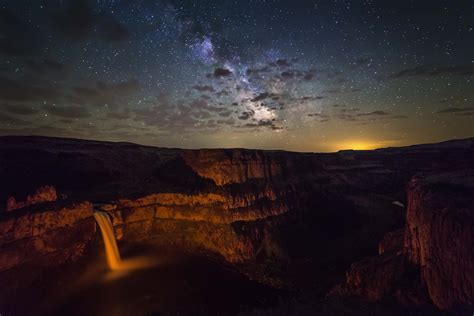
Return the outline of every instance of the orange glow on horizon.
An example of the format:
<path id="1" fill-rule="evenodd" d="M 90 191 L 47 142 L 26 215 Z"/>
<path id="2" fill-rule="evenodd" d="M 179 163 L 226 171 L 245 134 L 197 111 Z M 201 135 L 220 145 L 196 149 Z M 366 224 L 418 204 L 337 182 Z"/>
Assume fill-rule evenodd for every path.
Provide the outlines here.
<path id="1" fill-rule="evenodd" d="M 379 141 L 359 140 L 350 140 L 352 141 L 348 141 L 340 143 L 334 145 L 334 151 L 345 150 L 372 150 L 385 147 L 393 146 L 397 144 L 399 142 L 393 141 Z"/>

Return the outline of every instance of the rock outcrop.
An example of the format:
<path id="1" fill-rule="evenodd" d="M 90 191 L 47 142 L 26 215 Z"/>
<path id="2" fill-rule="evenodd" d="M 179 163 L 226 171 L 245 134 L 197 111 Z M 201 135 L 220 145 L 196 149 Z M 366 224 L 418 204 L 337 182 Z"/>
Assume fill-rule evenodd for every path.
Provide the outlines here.
<path id="1" fill-rule="evenodd" d="M 423 301 L 423 288 L 431 301 L 440 309 L 449 309 L 461 306 L 474 306 L 474 175 L 472 171 L 461 170 L 453 172 L 414 177 L 408 186 L 408 206 L 405 229 L 386 234 L 379 246 L 379 256 L 364 259 L 353 264 L 347 273 L 345 283 L 336 286 L 329 295 L 356 296 L 375 301 L 390 298 L 395 299 L 403 303 L 415 304 Z M 410 278 L 412 282 L 407 289 L 406 280 Z M 416 293 L 407 298 L 409 293 Z"/>
<path id="2" fill-rule="evenodd" d="M 220 186 L 227 184 L 238 183 L 243 183 L 253 179 L 262 179 L 268 181 L 281 177 L 284 163 L 283 161 L 271 155 L 266 154 L 262 151 L 241 149 L 234 149 L 230 150 L 205 150 L 183 151 L 183 157 L 187 164 L 203 178 L 213 179 L 214 183 Z"/>
<path id="3" fill-rule="evenodd" d="M 63 262 L 79 258 L 84 252 L 89 243 L 95 239 L 95 223 L 92 217 L 93 211 L 92 204 L 88 202 L 82 202 L 64 206 L 50 205 L 46 210 L 25 209 L 3 214 L 0 220 L 0 272 L 31 262 L 42 265 L 53 266 Z"/>
<path id="4" fill-rule="evenodd" d="M 474 304 L 474 174 L 470 171 L 461 171 L 414 178 L 411 182 L 408 191 L 409 208 L 408 206 L 405 240 L 405 253 L 410 264 L 419 267 L 423 281 L 426 285 L 430 297 L 435 305 L 442 309 L 446 309 L 461 304 Z"/>
<path id="5" fill-rule="evenodd" d="M 230 261 L 242 261 L 254 258 L 263 241 L 264 233 L 257 226 L 253 228 L 253 231 L 239 232 L 238 223 L 252 222 L 264 220 L 269 217 L 276 216 L 286 213 L 289 208 L 284 198 L 288 192 L 276 192 L 267 186 L 264 190 L 247 195 L 232 196 L 226 193 L 191 194 L 165 193 L 151 195 L 135 200 L 122 200 L 101 206 L 101 210 L 107 212 L 111 215 L 117 238 L 129 241 L 154 239 L 154 242 L 179 244 L 194 247 L 198 247 L 218 253 Z M 161 237 L 157 241 L 155 237 Z"/>
<path id="6" fill-rule="evenodd" d="M 11 211 L 15 210 L 32 205 L 40 203 L 56 201 L 58 199 L 57 195 L 56 190 L 53 186 L 47 185 L 46 186 L 42 186 L 37 189 L 33 194 L 27 196 L 26 200 L 22 202 L 15 199 L 15 197 L 9 197 L 7 200 L 6 211 Z"/>
<path id="7" fill-rule="evenodd" d="M 390 295 L 395 293 L 397 283 L 401 278 L 405 270 L 405 259 L 402 252 L 403 248 L 403 230 L 399 230 L 385 234 L 383 239 L 379 244 L 379 256 L 367 257 L 352 264 L 350 268 L 346 273 L 346 279 L 344 283 L 338 285 L 332 289 L 329 295 L 362 297 L 371 301 L 378 301 Z"/>

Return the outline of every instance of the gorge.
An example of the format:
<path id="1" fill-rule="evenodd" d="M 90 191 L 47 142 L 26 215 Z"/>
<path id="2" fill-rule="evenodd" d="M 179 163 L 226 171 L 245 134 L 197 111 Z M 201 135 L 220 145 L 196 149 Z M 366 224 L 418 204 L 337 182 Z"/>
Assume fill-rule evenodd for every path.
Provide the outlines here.
<path id="1" fill-rule="evenodd" d="M 213 149 L 187 150 L 141 146 L 129 143 L 117 143 L 57 138 L 0 136 L 0 201 L 5 201 L 0 216 L 0 279 L 3 285 L 0 295 L 0 314 L 5 315 L 28 315 L 34 310 L 41 314 L 72 314 L 75 306 L 82 305 L 76 313 L 128 315 L 131 309 L 142 315 L 155 313 L 210 314 L 273 314 L 288 310 L 300 310 L 302 314 L 362 314 L 471 314 L 474 301 L 474 168 L 474 138 L 441 143 L 363 151 L 342 151 L 335 153 L 303 153 L 241 149 Z M 108 266 L 113 270 L 120 267 L 119 247 L 124 261 L 144 256 L 152 263 L 120 278 L 100 281 Z M 117 294 L 93 300 L 106 289 Z M 110 309 L 114 300 L 120 301 L 116 310 Z M 66 292 L 57 300 L 57 290 Z M 22 307 L 25 298 L 33 303 Z M 66 286 L 73 279 L 74 286 Z"/>

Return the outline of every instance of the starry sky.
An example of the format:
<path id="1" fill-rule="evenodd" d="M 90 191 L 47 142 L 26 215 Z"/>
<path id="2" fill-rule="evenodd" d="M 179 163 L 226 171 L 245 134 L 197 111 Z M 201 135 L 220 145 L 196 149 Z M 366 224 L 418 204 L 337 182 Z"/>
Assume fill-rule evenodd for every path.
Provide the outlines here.
<path id="1" fill-rule="evenodd" d="M 40 135 L 130 142 L 158 146 L 189 148 L 238 147 L 319 152 L 398 146 L 474 136 L 474 94 L 473 5 L 472 1 L 404 0 L 322 1 L 286 0 L 222 1 L 126 0 L 0 0 L 0 135 Z"/>

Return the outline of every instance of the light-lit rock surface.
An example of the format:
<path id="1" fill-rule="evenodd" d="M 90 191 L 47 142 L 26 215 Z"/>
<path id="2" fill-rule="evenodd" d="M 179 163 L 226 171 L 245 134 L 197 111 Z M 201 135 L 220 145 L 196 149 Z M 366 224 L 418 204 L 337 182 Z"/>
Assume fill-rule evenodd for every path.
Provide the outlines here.
<path id="1" fill-rule="evenodd" d="M 379 245 L 379 256 L 364 259 L 353 264 L 347 272 L 346 281 L 332 289 L 331 295 L 357 296 L 374 301 L 385 299 L 394 298 L 403 303 L 416 304 L 423 302 L 423 291 L 438 308 L 443 310 L 474 305 L 474 173 L 470 170 L 461 170 L 453 172 L 420 175 L 413 178 L 408 187 L 408 207 L 406 219 L 406 228 L 386 234 Z M 408 279 L 411 279 L 410 285 L 406 287 Z"/>
<path id="2" fill-rule="evenodd" d="M 9 269 L 31 261 L 40 261 L 48 265 L 53 265 L 76 258 L 80 257 L 89 243 L 95 238 L 95 223 L 91 216 L 93 212 L 92 203 L 83 202 L 65 206 L 58 206 L 50 205 L 47 209 L 36 212 L 31 212 L 27 209 L 18 212 L 8 213 L 8 217 L 0 219 L 0 271 Z M 48 261 L 48 256 L 56 258 Z"/>
<path id="3" fill-rule="evenodd" d="M 26 201 L 17 201 L 15 197 L 8 197 L 7 202 L 6 211 L 11 211 L 39 203 L 56 201 L 58 199 L 56 190 L 53 186 L 45 185 L 47 186 L 42 186 L 37 189 L 33 194 L 27 196 Z"/>
<path id="4" fill-rule="evenodd" d="M 436 174 L 425 177 L 419 177 L 412 180 L 408 190 L 408 198 L 407 225 L 405 237 L 405 252 L 410 263 L 420 268 L 423 280 L 427 287 L 429 294 L 435 305 L 442 309 L 446 309 L 459 304 L 474 304 L 474 174 L 470 170 L 450 173 Z"/>

